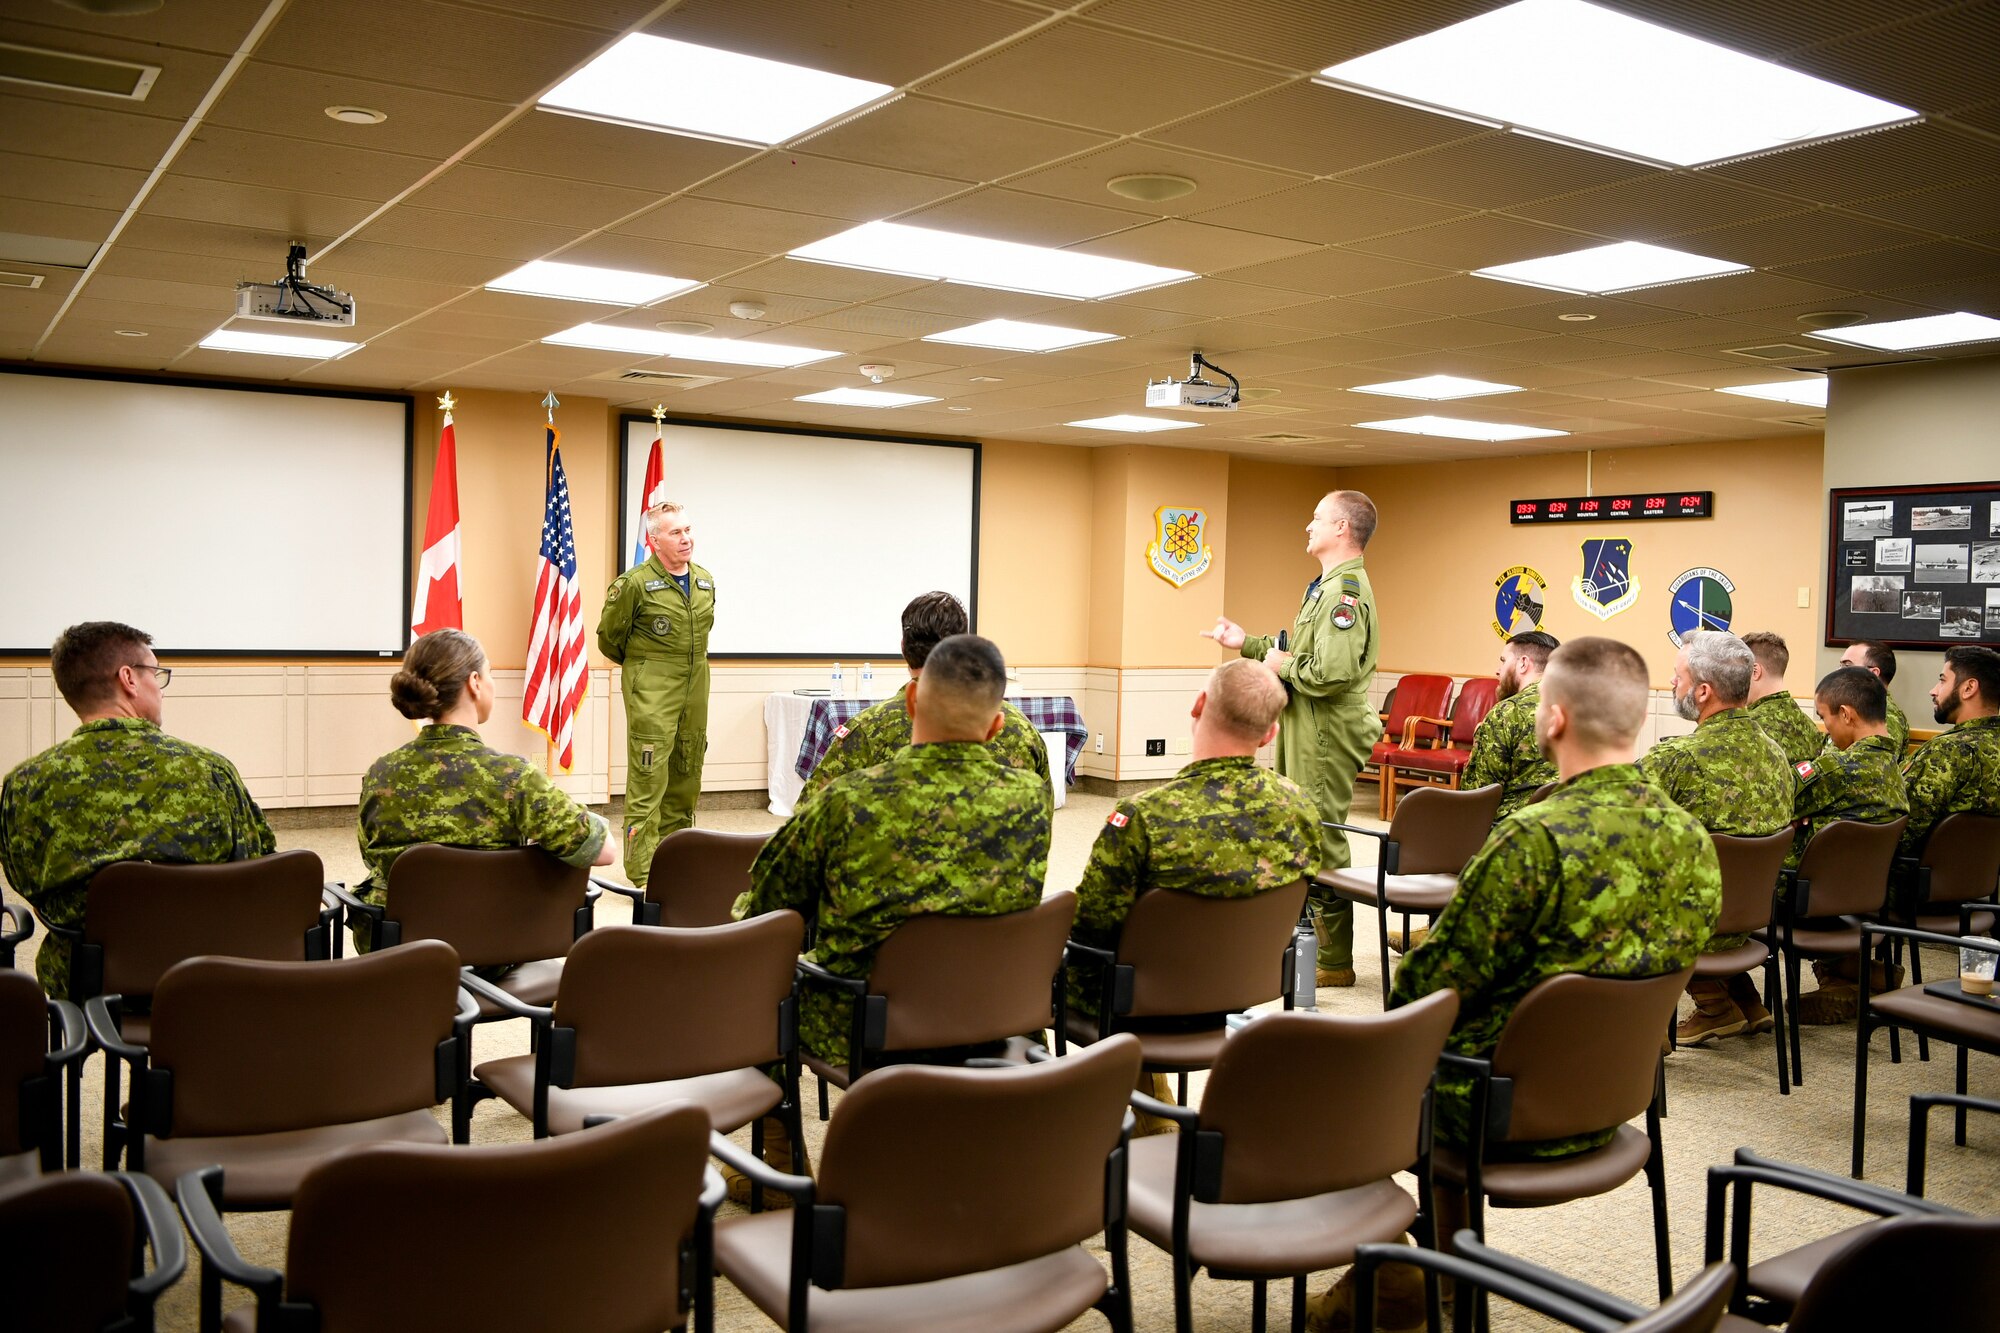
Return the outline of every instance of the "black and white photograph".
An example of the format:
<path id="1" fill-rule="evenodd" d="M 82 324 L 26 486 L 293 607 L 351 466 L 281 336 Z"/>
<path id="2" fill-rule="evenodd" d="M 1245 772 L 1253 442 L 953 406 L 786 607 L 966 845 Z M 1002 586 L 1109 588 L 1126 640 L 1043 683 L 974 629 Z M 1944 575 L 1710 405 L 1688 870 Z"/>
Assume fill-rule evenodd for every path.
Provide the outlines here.
<path id="1" fill-rule="evenodd" d="M 1915 581 L 1920 584 L 1966 583 L 1969 577 L 1970 561 L 1968 545 L 1962 544 L 1919 544 L 1915 547 L 1914 570 Z"/>
<path id="2" fill-rule="evenodd" d="M 1875 541 L 1875 568 L 1884 571 L 1908 571 L 1911 567 L 1913 541 L 1909 538 L 1883 538 Z"/>
<path id="3" fill-rule="evenodd" d="M 1902 576 L 1894 575 L 1869 574 L 1855 576 L 1851 592 L 1851 609 L 1854 613 L 1897 614 L 1901 608 L 1905 581 Z"/>
<path id="4" fill-rule="evenodd" d="M 1911 514 L 1911 527 L 1914 533 L 1959 530 L 1969 530 L 1971 526 L 1971 505 L 1933 505 L 1913 508 Z"/>
<path id="5" fill-rule="evenodd" d="M 1989 637 L 2000 637 L 2000 588 L 1990 588 L 1985 591 L 1985 629 Z"/>
<path id="6" fill-rule="evenodd" d="M 1991 583 L 2000 582 L 2000 542 L 1983 542 L 1973 544 L 1971 552 L 1971 580 L 1976 583 Z"/>
<path id="7" fill-rule="evenodd" d="M 1939 591 L 1907 591 L 1902 594 L 1902 618 L 1913 620 L 1940 620 L 1943 612 L 1943 593 Z"/>
<path id="8" fill-rule="evenodd" d="M 1842 539 L 1846 541 L 1860 541 L 1889 536 L 1893 530 L 1894 504 L 1888 501 L 1862 501 L 1843 503 Z"/>
<path id="9" fill-rule="evenodd" d="M 1989 536 L 2000 538 L 2000 501 L 1989 502 Z"/>
<path id="10" fill-rule="evenodd" d="M 1979 639 L 1981 631 L 1981 610 L 1979 606 L 1954 604 L 1944 609 L 1939 631 L 1941 637 L 1955 639 Z"/>

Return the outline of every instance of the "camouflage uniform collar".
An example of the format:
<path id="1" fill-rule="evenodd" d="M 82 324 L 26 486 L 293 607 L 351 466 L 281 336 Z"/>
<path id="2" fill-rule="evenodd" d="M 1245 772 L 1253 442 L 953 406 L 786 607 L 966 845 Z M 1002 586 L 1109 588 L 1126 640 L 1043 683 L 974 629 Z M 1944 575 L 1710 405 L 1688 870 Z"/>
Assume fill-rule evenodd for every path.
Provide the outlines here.
<path id="1" fill-rule="evenodd" d="M 482 747 L 484 743 L 478 732 L 472 728 L 457 724 L 444 724 L 432 723 L 424 726 L 416 738 L 416 743 L 430 747 L 445 748 L 463 748 Z"/>
<path id="2" fill-rule="evenodd" d="M 1981 717 L 1968 719 L 1952 725 L 1948 734 L 1962 732 L 1970 730 L 1974 731 L 1987 729 L 2000 728 L 2000 713 Z"/>
<path id="3" fill-rule="evenodd" d="M 1599 766 L 1562 783 L 1557 792 L 1561 793 L 1573 790 L 1606 786 L 1621 786 L 1646 783 L 1646 779 L 1636 763 L 1621 763 Z"/>
<path id="4" fill-rule="evenodd" d="M 1538 677 L 1519 688 L 1513 695 L 1509 696 L 1509 700 L 1538 697 L 1541 677 Z"/>
<path id="5" fill-rule="evenodd" d="M 938 741 L 918 744 L 914 742 L 900 752 L 897 758 L 914 760 L 926 763 L 964 764 L 985 764 L 996 768 L 1000 765 L 986 742 L 964 741 Z"/>
<path id="6" fill-rule="evenodd" d="M 139 732 L 160 730 L 158 725 L 144 718 L 119 716 L 95 719 L 91 721 L 82 723 L 73 731 L 72 735 L 88 732 L 119 730 Z"/>
<path id="7" fill-rule="evenodd" d="M 1755 719 L 1750 716 L 1749 705 L 1723 710 L 1696 724 L 1698 729 L 1714 726 L 1727 726 L 1756 725 Z"/>
<path id="8" fill-rule="evenodd" d="M 1185 775 L 1229 769 L 1252 768 L 1256 766 L 1255 756 L 1235 756 L 1218 756 L 1192 761 L 1179 770 L 1180 775 Z"/>
<path id="9" fill-rule="evenodd" d="M 1768 704 L 1783 703 L 1796 705 L 1794 697 L 1788 690 L 1782 688 L 1747 705 L 1747 709 L 1754 709 Z"/>
<path id="10" fill-rule="evenodd" d="M 1885 734 L 1866 736 L 1858 739 L 1848 748 L 1848 752 L 1866 750 L 1879 750 L 1893 755 L 1898 751 L 1893 739 Z"/>

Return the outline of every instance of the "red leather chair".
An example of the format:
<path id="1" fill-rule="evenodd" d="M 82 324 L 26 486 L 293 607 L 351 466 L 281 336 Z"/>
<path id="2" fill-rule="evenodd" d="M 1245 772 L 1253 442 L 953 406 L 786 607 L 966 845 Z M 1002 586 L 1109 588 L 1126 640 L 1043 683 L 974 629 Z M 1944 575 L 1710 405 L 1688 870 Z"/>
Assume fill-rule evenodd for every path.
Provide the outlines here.
<path id="1" fill-rule="evenodd" d="M 1393 765 L 1406 748 L 1436 744 L 1450 725 L 1445 718 L 1452 691 L 1452 678 L 1444 675 L 1412 674 L 1400 677 L 1385 725 L 1385 735 L 1373 746 L 1368 763 L 1376 768 L 1381 794 L 1379 804 L 1380 818 L 1389 819 L 1394 779 Z"/>
<path id="2" fill-rule="evenodd" d="M 1396 786 L 1442 785 L 1454 790 L 1460 788 L 1462 775 L 1468 763 L 1476 729 L 1497 702 L 1497 681 L 1491 677 L 1468 680 L 1460 689 L 1447 722 L 1445 743 L 1434 748 L 1413 743 L 1418 728 L 1446 720 L 1437 718 L 1413 717 L 1405 724 L 1405 733 L 1413 739 L 1403 742 L 1383 764 L 1384 817 L 1393 814 Z"/>

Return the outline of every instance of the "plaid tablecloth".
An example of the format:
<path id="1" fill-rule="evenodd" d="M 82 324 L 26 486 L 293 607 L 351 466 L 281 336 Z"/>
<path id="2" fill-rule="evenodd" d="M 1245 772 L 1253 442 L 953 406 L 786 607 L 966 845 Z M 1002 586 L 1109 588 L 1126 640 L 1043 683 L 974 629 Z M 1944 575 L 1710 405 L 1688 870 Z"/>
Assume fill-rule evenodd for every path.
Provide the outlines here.
<path id="1" fill-rule="evenodd" d="M 1066 740 L 1065 785 L 1076 784 L 1076 765 L 1089 733 L 1071 696 L 1010 696 L 1008 701 L 1020 709 L 1038 732 L 1064 732 Z M 834 731 L 877 701 L 816 697 L 811 700 L 804 734 L 794 768 L 801 780 L 809 776 L 833 743 Z"/>

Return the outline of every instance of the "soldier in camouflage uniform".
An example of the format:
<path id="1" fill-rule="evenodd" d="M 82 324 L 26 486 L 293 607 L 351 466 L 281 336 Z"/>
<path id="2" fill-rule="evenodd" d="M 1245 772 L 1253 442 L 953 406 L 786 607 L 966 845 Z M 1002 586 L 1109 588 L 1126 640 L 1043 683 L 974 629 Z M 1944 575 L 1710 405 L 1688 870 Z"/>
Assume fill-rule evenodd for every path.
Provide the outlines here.
<path id="1" fill-rule="evenodd" d="M 1427 941 L 1407 955 L 1394 979 L 1390 1007 L 1411 1003 L 1442 988 L 1457 992 L 1461 1004 L 1447 1050 L 1489 1058 L 1519 1001 L 1540 981 L 1566 973 L 1636 979 L 1679 971 L 1692 963 L 1707 942 L 1720 910 L 1720 874 L 1713 843 L 1699 823 L 1643 778 L 1633 762 L 1634 743 L 1649 704 L 1645 663 L 1635 650 L 1609 639 L 1581 637 L 1553 652 L 1541 691 L 1537 733 L 1562 774 L 1556 793 L 1501 820 L 1460 876 L 1460 889 L 1437 919 Z M 1436 1128 L 1441 1141 L 1462 1145 L 1467 1140 L 1470 1082 L 1441 1074 L 1437 1083 Z M 1488 1154 L 1545 1159 L 1585 1153 L 1611 1140 L 1616 1125 L 1568 1139 L 1506 1144 Z M 1465 1193 L 1441 1180 L 1436 1185 L 1438 1235 L 1449 1238 L 1465 1223 Z M 1381 1317 L 1383 1327 L 1421 1323 L 1422 1283 L 1411 1274 L 1396 1280 L 1397 1300 L 1412 1318 Z M 1336 1324 L 1351 1278 L 1314 1300 L 1313 1327 Z"/>
<path id="2" fill-rule="evenodd" d="M 1535 737 L 1535 715 L 1540 695 L 1540 682 L 1551 652 L 1560 645 L 1554 636 L 1538 630 L 1515 635 L 1506 641 L 1498 669 L 1498 701 L 1478 726 L 1460 785 L 1468 790 L 1498 783 L 1504 789 L 1496 820 L 1524 806 L 1535 790 L 1558 779 L 1555 767 L 1541 752 Z"/>
<path id="3" fill-rule="evenodd" d="M 967 632 L 969 621 L 962 603 L 950 593 L 935 591 L 920 595 L 907 605 L 902 616 L 902 651 L 913 679 L 902 695 L 875 703 L 835 731 L 834 740 L 805 783 L 798 804 L 814 796 L 836 777 L 885 762 L 912 740 L 911 710 L 916 682 L 932 648 L 943 639 Z M 1003 726 L 991 743 L 996 757 L 1005 766 L 1033 771 L 1049 782 L 1048 749 L 1035 727 L 1017 707 L 1002 700 Z"/>
<path id="4" fill-rule="evenodd" d="M 1677 657 L 1673 688 L 1675 709 L 1684 719 L 1698 722 L 1693 733 L 1660 741 L 1640 762 L 1641 772 L 1713 834 L 1765 837 L 1790 825 L 1795 779 L 1783 753 L 1745 708 L 1755 658 L 1741 639 L 1724 631 L 1699 631 L 1686 637 Z M 1747 975 L 1724 981 L 1698 979 L 1689 987 L 1697 1012 L 1676 1029 L 1681 1044 L 1698 1044 L 1747 1031 L 1769 1031 L 1774 1023 Z M 1709 946 L 1717 951 L 1740 946 L 1746 936 L 1717 937 Z"/>
<path id="5" fill-rule="evenodd" d="M 1323 496 L 1307 528 L 1307 553 L 1320 560 L 1323 572 L 1308 586 L 1290 632 L 1288 648 L 1280 648 L 1272 637 L 1248 636 L 1243 627 L 1224 617 L 1203 635 L 1271 667 L 1288 688 L 1290 699 L 1279 724 L 1276 770 L 1297 782 L 1313 799 L 1323 823 L 1348 820 L 1354 782 L 1383 729 L 1367 693 L 1376 671 L 1380 642 L 1375 603 L 1361 555 L 1377 524 L 1377 509 L 1364 493 L 1342 490 Z M 1315 884 L 1318 986 L 1354 986 L 1352 905 Z M 1346 836 L 1338 830 L 1322 828 L 1321 875 L 1352 864 Z"/>
<path id="6" fill-rule="evenodd" d="M 1000 730 L 1005 667 L 998 649 L 984 638 L 964 633 L 941 641 L 931 652 L 917 689 L 912 743 L 878 765 L 832 781 L 774 834 L 753 863 L 750 888 L 734 905 L 738 920 L 786 908 L 804 914 L 815 935 L 809 957 L 840 977 L 866 978 L 876 951 L 902 921 L 921 914 L 997 915 L 1033 908 L 1041 899 L 1052 827 L 1047 780 L 1027 770 L 1003 766 L 988 743 Z M 799 1010 L 799 1032 L 803 1046 L 831 1064 L 847 1061 L 851 1005 L 848 996 L 808 987 Z"/>
<path id="7" fill-rule="evenodd" d="M 1869 670 L 1879 678 L 1886 688 L 1893 680 L 1896 672 L 1895 654 L 1886 644 L 1876 640 L 1857 640 L 1845 649 L 1840 660 L 1841 666 L 1858 666 Z M 1887 732 L 1899 761 L 1907 757 L 1910 727 L 1906 716 L 1891 694 L 1887 699 Z"/>
<path id="8" fill-rule="evenodd" d="M 662 499 L 646 510 L 644 520 L 652 555 L 611 583 L 598 624 L 596 642 L 606 657 L 622 666 L 622 690 L 626 713 L 628 759 L 624 825 L 624 866 L 628 880 L 642 888 L 647 882 L 654 850 L 667 834 L 693 825 L 705 756 L 710 683 L 708 640 L 714 619 L 716 592 L 712 574 L 692 561 L 692 529 L 682 506 Z"/>
<path id="9" fill-rule="evenodd" d="M 267 856 L 276 849 L 272 832 L 232 763 L 220 755 L 162 732 L 161 694 L 172 673 L 159 665 L 148 634 L 115 622 L 88 622 L 65 629 L 52 647 L 51 666 L 58 689 L 81 723 L 68 738 L 15 768 L 0 786 L 0 867 L 9 882 L 51 926 L 82 927 L 88 881 L 97 870 L 118 860 L 205 864 Z M 69 994 L 70 945 L 52 935 L 43 941 L 35 970 L 46 993 L 59 999 Z"/>
<path id="10" fill-rule="evenodd" d="M 615 857 L 606 821 L 574 801 L 528 760 L 488 748 L 475 728 L 490 717 L 495 696 L 483 650 L 475 639 L 459 630 L 443 628 L 420 637 L 389 684 L 392 703 L 406 718 L 431 720 L 413 740 L 373 762 L 363 781 L 357 816 L 358 840 L 369 878 L 356 892 L 366 902 L 385 904 L 391 865 L 402 852 L 422 842 L 478 850 L 536 845 L 571 866 L 609 865 Z M 352 923 L 357 951 L 370 948 L 368 921 Z"/>
<path id="11" fill-rule="evenodd" d="M 1901 855 L 1918 856 L 1936 825 L 1952 814 L 1964 812 L 2000 815 L 2000 653 L 1984 647 L 1960 646 L 1947 650 L 1938 683 L 1931 692 L 1935 721 L 1952 728 L 1925 743 L 1908 760 L 1904 772 L 1909 794 L 1910 818 L 1901 846 Z"/>
<path id="12" fill-rule="evenodd" d="M 1826 746 L 1826 736 L 1813 724 L 1783 683 L 1789 663 L 1789 652 L 1782 637 L 1766 630 L 1742 637 L 1754 655 L 1748 712 L 1782 750 L 1788 763 L 1795 765 L 1815 758 Z"/>

